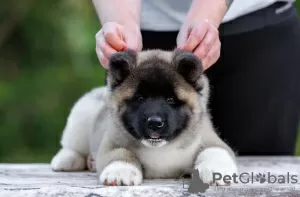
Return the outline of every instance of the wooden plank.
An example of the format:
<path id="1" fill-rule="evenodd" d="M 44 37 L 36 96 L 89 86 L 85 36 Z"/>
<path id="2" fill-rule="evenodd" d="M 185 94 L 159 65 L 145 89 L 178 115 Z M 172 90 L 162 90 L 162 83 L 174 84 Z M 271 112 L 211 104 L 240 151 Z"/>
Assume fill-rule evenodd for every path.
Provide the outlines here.
<path id="1" fill-rule="evenodd" d="M 145 180 L 141 186 L 127 187 L 106 187 L 99 184 L 96 173 L 88 172 L 53 172 L 50 168 L 49 164 L 0 164 L 0 197 L 17 197 L 21 196 L 32 197 L 106 197 L 132 197 L 138 196 L 147 197 L 153 196 L 158 197 L 177 197 L 192 196 L 211 197 L 236 196 L 253 197 L 257 196 L 264 197 L 291 197 L 300 196 L 300 157 L 238 157 L 239 167 L 239 174 L 246 173 L 257 175 L 259 173 L 267 175 L 269 173 L 277 178 L 284 175 L 287 181 L 287 173 L 289 173 L 290 182 L 292 176 L 296 177 L 297 183 L 290 183 L 279 184 L 278 181 L 275 183 L 261 183 L 254 179 L 253 182 L 243 184 L 239 181 L 231 186 L 227 186 L 221 187 L 211 186 L 204 193 L 190 194 L 187 188 L 190 180 L 176 179 L 178 180 Z M 244 176 L 240 179 L 244 182 L 248 180 L 249 176 Z M 275 181 L 271 177 L 270 181 Z"/>

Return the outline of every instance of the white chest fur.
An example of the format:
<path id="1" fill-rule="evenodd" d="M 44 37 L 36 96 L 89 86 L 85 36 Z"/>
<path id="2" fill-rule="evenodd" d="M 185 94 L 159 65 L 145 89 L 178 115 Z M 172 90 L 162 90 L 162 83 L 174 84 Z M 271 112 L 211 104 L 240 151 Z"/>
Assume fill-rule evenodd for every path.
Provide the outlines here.
<path id="1" fill-rule="evenodd" d="M 176 178 L 187 172 L 193 167 L 195 159 L 195 151 L 197 151 L 200 143 L 200 137 L 198 140 L 194 139 L 192 143 L 188 146 L 184 148 L 179 147 L 178 144 L 168 144 L 162 147 L 156 148 L 151 148 L 147 147 L 141 148 L 135 151 L 137 156 L 139 160 L 143 166 L 144 170 L 144 178 Z"/>

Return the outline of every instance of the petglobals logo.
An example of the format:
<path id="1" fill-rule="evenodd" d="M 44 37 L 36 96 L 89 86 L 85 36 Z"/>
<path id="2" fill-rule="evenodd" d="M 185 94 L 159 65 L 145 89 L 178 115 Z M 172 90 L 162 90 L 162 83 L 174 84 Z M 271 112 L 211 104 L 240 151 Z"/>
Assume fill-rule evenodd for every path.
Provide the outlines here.
<path id="1" fill-rule="evenodd" d="M 230 182 L 235 183 L 251 184 L 255 183 L 266 184 L 296 184 L 298 183 L 298 179 L 297 175 L 292 175 L 288 172 L 284 175 L 273 175 L 273 174 L 269 172 L 265 173 L 252 173 L 254 172 L 248 173 L 243 173 L 237 174 L 235 173 L 231 175 L 223 175 L 220 173 L 215 172 L 214 174 L 213 172 L 213 184 L 217 181 L 222 180 L 225 182 L 224 183 L 230 184 Z"/>

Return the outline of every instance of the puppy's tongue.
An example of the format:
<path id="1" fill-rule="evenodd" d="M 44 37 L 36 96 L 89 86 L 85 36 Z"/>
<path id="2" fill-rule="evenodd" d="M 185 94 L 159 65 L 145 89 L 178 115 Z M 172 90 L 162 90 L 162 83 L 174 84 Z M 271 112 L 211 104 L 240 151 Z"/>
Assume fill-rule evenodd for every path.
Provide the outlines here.
<path id="1" fill-rule="evenodd" d="M 151 135 L 150 133 L 150 137 L 153 139 L 157 139 L 160 138 L 160 134 L 156 133 L 152 133 Z"/>

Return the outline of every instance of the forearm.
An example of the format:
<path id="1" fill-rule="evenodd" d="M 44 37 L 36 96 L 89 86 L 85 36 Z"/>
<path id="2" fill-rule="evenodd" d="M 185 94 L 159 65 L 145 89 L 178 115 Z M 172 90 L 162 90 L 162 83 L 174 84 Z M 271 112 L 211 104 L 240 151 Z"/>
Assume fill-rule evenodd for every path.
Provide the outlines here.
<path id="1" fill-rule="evenodd" d="M 122 25 L 136 23 L 134 24 L 140 25 L 140 18 L 141 4 L 141 0 L 108 0 L 110 1 L 104 0 L 93 0 L 93 3 L 96 11 L 101 23 L 103 24 L 107 22 L 116 22 Z"/>
<path id="2" fill-rule="evenodd" d="M 218 28 L 231 4 L 234 0 L 193 0 L 189 12 L 188 12 L 186 20 L 191 21 L 196 21 L 200 19 L 206 19 L 213 23 L 217 28 Z"/>

